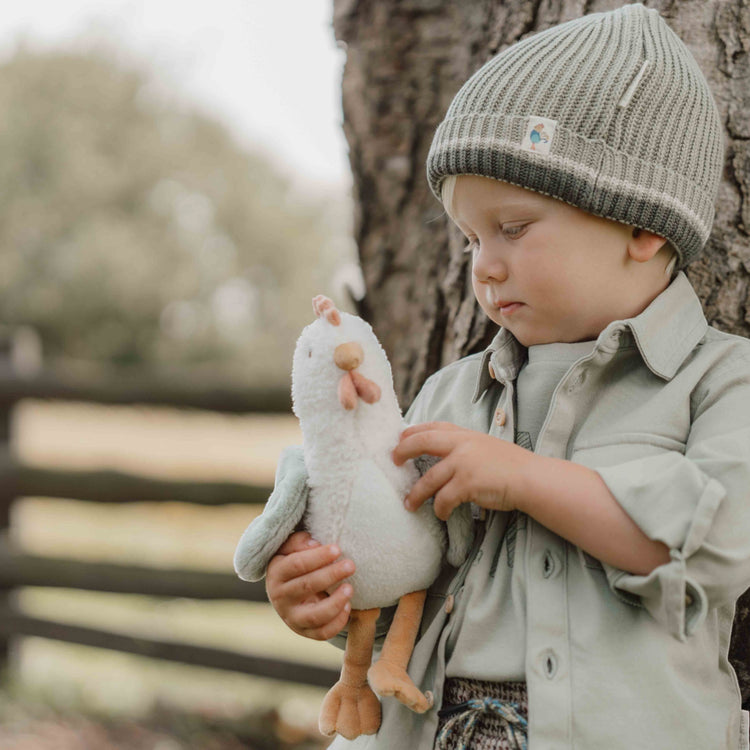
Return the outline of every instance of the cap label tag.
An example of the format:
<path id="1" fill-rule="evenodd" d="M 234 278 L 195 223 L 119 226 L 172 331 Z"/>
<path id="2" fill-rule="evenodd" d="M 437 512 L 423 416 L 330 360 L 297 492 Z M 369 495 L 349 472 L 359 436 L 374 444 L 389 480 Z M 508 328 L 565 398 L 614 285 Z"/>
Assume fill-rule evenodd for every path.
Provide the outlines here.
<path id="1" fill-rule="evenodd" d="M 522 149 L 536 153 L 546 154 L 549 153 L 554 138 L 557 121 L 533 116 L 527 119 L 523 138 L 521 144 Z"/>

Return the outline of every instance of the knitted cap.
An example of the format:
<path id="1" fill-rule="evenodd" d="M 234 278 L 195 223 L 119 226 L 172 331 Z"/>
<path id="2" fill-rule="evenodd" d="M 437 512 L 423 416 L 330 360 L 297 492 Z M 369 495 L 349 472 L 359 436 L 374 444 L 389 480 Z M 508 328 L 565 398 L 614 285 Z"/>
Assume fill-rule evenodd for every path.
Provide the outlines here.
<path id="1" fill-rule="evenodd" d="M 724 159 L 723 129 L 719 114 L 707 83 L 694 57 L 656 11 L 636 2 L 610 12 L 589 14 L 536 34 L 510 46 L 479 69 L 460 89 L 434 137 L 427 161 L 427 176 L 431 189 L 439 200 L 441 183 L 446 175 L 475 174 L 494 178 L 558 198 L 593 214 L 646 229 L 669 240 L 679 253 L 678 269 L 695 259 L 709 238 L 714 216 L 714 203 L 722 174 Z"/>

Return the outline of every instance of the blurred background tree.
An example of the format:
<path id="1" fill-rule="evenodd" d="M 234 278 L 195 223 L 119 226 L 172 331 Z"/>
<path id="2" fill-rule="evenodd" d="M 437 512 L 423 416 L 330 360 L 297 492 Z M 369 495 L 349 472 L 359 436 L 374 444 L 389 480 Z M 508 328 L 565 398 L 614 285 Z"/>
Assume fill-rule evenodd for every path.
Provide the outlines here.
<path id="1" fill-rule="evenodd" d="M 63 356 L 120 364 L 235 365 L 248 375 L 271 379 L 289 375 L 291 347 L 302 326 L 310 321 L 310 293 L 333 293 L 334 270 L 352 259 L 348 229 L 349 204 L 338 194 L 299 194 L 261 154 L 243 151 L 226 127 L 193 109 L 161 100 L 146 69 L 128 68 L 102 53 L 31 52 L 22 48 L 0 68 L 0 319 L 6 324 L 29 323 L 40 332 L 46 359 Z"/>
<path id="2" fill-rule="evenodd" d="M 188 393 L 222 391 L 226 374 L 230 390 L 266 392 L 288 384 L 292 350 L 301 328 L 312 320 L 311 295 L 323 292 L 347 308 L 345 285 L 359 282 L 346 169 L 337 168 L 336 147 L 325 131 L 339 126 L 338 79 L 328 0 L 283 3 L 273 8 L 240 0 L 218 0 L 208 9 L 161 0 L 55 3 L 32 0 L 27 9 L 8 8 L 0 33 L 0 349 L 12 339 L 11 368 L 22 376 L 35 373 L 34 333 L 42 339 L 45 375 L 79 387 L 77 400 L 23 398 L 4 414 L 2 452 L 24 466 L 55 471 L 111 471 L 169 482 L 218 481 L 269 487 L 282 446 L 302 440 L 292 414 L 249 414 L 174 407 L 164 386 L 181 379 Z M 215 748 L 319 746 L 315 721 L 323 691 L 313 686 L 139 657 L 53 638 L 13 637 L 0 697 L 0 746 L 34 750 L 85 746 Z M 169 503 L 147 502 L 136 491 L 121 505 L 69 499 L 60 488 L 27 489 L 2 508 L 12 522 L 2 535 L 13 551 L 80 562 L 149 566 L 153 571 L 190 569 L 234 575 L 231 556 L 243 530 L 262 507 L 258 503 L 209 506 L 186 503 L 177 490 Z M 168 597 L 26 585 L 14 589 L 8 599 L 22 614 L 65 625 L 285 658 L 324 667 L 339 667 L 339 650 L 295 636 L 265 603 Z M 166 404 L 98 404 L 86 385 L 131 380 L 131 366 Z M 91 366 L 93 378 L 65 378 L 86 363 L 112 366 L 112 374 Z M 308 62 L 302 72 L 283 63 L 290 47 Z M 286 45 L 265 45 L 284 20 Z M 15 357 L 17 347 L 31 356 Z"/>

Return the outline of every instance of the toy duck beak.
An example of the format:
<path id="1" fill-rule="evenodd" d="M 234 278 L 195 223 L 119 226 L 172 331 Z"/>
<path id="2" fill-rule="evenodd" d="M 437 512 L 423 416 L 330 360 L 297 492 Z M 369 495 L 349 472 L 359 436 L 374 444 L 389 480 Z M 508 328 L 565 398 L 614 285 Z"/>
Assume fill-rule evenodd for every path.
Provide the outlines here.
<path id="1" fill-rule="evenodd" d="M 377 402 L 381 396 L 381 390 L 378 385 L 361 374 L 356 369 L 364 361 L 364 354 L 361 346 L 354 341 L 337 346 L 334 352 L 334 360 L 336 365 L 345 372 L 339 383 L 338 392 L 339 401 L 346 411 L 354 409 L 357 405 L 359 398 L 370 404 Z"/>
<path id="2" fill-rule="evenodd" d="M 334 362 L 339 368 L 346 371 L 350 371 L 361 365 L 364 359 L 364 353 L 361 345 L 356 342 L 347 342 L 336 347 L 334 351 Z"/>

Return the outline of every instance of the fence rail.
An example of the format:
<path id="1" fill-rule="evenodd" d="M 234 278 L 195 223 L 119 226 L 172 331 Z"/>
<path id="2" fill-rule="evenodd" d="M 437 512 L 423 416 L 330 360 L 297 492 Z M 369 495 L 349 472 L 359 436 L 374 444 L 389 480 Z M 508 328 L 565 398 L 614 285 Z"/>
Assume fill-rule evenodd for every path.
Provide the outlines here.
<path id="1" fill-rule="evenodd" d="M 338 678 L 339 670 L 280 659 L 272 659 L 259 655 L 245 654 L 226 650 L 128 635 L 61 623 L 22 614 L 9 607 L 0 608 L 0 635 L 6 637 L 15 635 L 34 636 L 129 653 L 148 657 L 180 662 L 212 668 L 252 674 L 258 676 L 329 688 Z"/>
<path id="2" fill-rule="evenodd" d="M 86 500 L 104 503 L 126 503 L 148 501 L 177 501 L 205 505 L 212 505 L 265 503 L 272 488 L 235 482 L 220 482 L 164 480 L 111 470 L 64 470 L 25 465 L 12 457 L 7 450 L 0 451 L 0 487 L 6 487 L 13 497 L 26 496 L 39 496 Z"/>
<path id="3" fill-rule="evenodd" d="M 290 385 L 250 387 L 237 376 L 211 376 L 202 371 L 168 370 L 152 373 L 139 370 L 119 370 L 91 364 L 62 363 L 22 378 L 9 367 L 0 367 L 0 401 L 9 404 L 27 398 L 81 401 L 106 404 L 148 404 L 234 413 L 288 413 L 291 408 Z"/>
<path id="4" fill-rule="evenodd" d="M 111 503 L 178 501 L 204 505 L 264 503 L 271 488 L 241 483 L 163 480 L 112 470 L 83 471 L 24 465 L 10 452 L 13 405 L 25 398 L 81 401 L 110 404 L 147 404 L 237 413 L 289 413 L 290 405 L 289 388 L 246 388 L 229 378 L 221 379 L 175 373 L 156 376 L 91 368 L 59 367 L 23 377 L 13 373 L 8 361 L 0 358 L 0 659 L 7 659 L 9 639 L 20 636 L 34 636 L 264 677 L 328 688 L 338 678 L 338 670 L 259 655 L 147 638 L 32 617 L 16 609 L 13 591 L 20 587 L 54 587 L 162 597 L 182 597 L 207 600 L 226 599 L 267 603 L 264 585 L 243 582 L 232 573 L 157 568 L 32 555 L 14 547 L 9 540 L 10 510 L 14 500 L 28 495 Z"/>
<path id="5" fill-rule="evenodd" d="M 70 559 L 31 555 L 15 551 L 7 544 L 0 544 L 0 585 L 10 587 L 30 586 L 68 588 L 114 593 L 123 593 L 162 597 L 180 597 L 213 600 L 227 599 L 254 602 L 268 602 L 263 583 L 248 583 L 231 574 L 198 570 L 156 569 L 152 567 L 83 561 Z"/>

